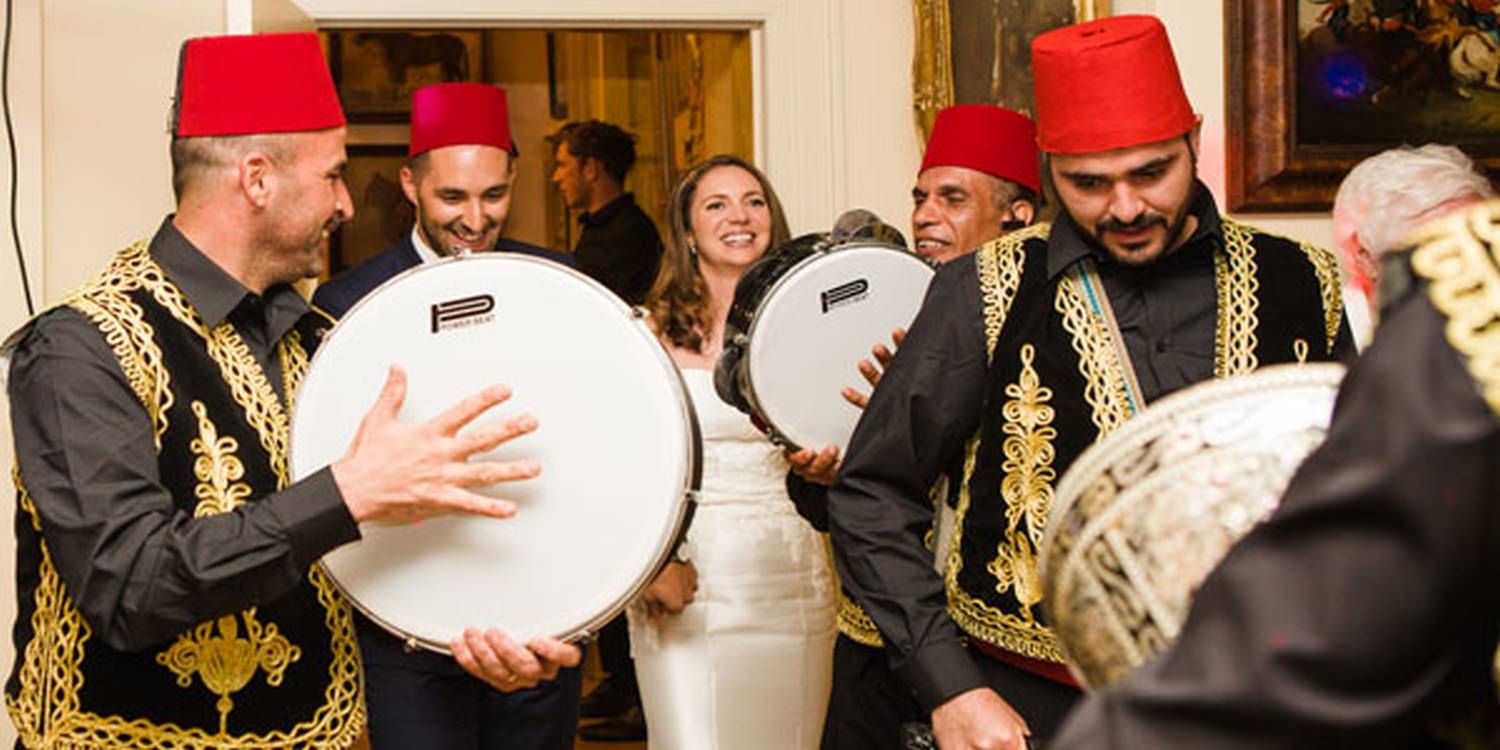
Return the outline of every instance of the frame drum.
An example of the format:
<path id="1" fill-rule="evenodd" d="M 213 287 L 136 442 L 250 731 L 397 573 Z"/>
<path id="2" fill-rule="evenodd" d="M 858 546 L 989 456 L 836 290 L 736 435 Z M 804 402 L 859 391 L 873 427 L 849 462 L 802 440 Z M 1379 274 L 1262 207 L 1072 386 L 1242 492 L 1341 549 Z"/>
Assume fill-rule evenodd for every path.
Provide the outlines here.
<path id="1" fill-rule="evenodd" d="M 726 326 L 724 352 L 716 366 L 715 385 L 721 398 L 763 422 L 773 441 L 784 446 L 818 449 L 831 444 L 844 451 L 862 412 L 841 397 L 842 388 L 865 383 L 856 366 L 874 344 L 889 343 L 892 330 L 909 326 L 920 308 L 934 272 L 932 264 L 900 246 L 864 241 L 833 244 L 820 235 L 807 235 L 775 249 L 751 267 L 737 285 L 733 306 Z"/>
<path id="2" fill-rule="evenodd" d="M 1274 510 L 1299 464 L 1324 440 L 1344 366 L 1331 364 L 1269 366 L 1246 376 L 1199 384 L 1163 399 L 1084 451 L 1059 482 L 1041 551 L 1043 598 L 1046 614 L 1075 677 L 1088 689 L 1105 687 L 1166 648 L 1176 636 L 1188 612 L 1194 592 L 1235 543 Z"/>
<path id="3" fill-rule="evenodd" d="M 295 405 L 291 435 L 291 472 L 300 480 L 343 456 L 394 363 L 408 374 L 408 393 L 398 418 L 406 422 L 423 422 L 487 385 L 503 382 L 512 388 L 513 398 L 476 420 L 473 426 L 529 411 L 539 419 L 539 429 L 478 458 L 539 460 L 543 472 L 536 478 L 476 489 L 518 503 L 516 516 L 503 520 L 463 515 L 439 516 L 408 525 L 362 524 L 362 539 L 326 554 L 321 564 L 357 609 L 410 644 L 446 653 L 448 642 L 468 627 L 497 627 L 521 640 L 545 635 L 571 641 L 594 632 L 625 607 L 667 560 L 699 484 L 699 446 L 696 417 L 678 372 L 642 318 L 601 285 L 561 265 L 517 254 L 482 254 L 422 265 L 393 278 L 363 299 L 331 330 L 317 350 Z"/>

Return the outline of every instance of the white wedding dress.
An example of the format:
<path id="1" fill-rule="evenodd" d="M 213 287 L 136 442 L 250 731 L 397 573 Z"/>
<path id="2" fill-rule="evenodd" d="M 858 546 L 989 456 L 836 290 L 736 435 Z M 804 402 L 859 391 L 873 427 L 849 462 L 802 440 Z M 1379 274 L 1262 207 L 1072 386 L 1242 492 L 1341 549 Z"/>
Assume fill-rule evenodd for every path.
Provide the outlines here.
<path id="1" fill-rule="evenodd" d="M 819 744 L 830 689 L 835 622 L 833 577 L 824 540 L 796 511 L 784 489 L 787 467 L 779 450 L 754 428 L 747 417 L 721 401 L 714 392 L 710 370 L 683 369 L 704 438 L 702 493 L 684 550 L 699 572 L 696 600 L 681 613 L 649 621 L 639 601 L 628 609 L 632 645 L 651 750 L 814 750 Z"/>

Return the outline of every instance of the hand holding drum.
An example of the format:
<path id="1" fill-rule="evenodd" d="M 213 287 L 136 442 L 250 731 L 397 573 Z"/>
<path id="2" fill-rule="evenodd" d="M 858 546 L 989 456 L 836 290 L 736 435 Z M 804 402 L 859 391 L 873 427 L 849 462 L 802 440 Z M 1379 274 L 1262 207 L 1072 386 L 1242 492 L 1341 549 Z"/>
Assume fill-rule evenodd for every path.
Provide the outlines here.
<path id="1" fill-rule="evenodd" d="M 534 460 L 470 462 L 471 456 L 491 450 L 538 427 L 536 419 L 528 414 L 513 417 L 498 425 L 477 429 L 462 437 L 457 433 L 491 408 L 510 398 L 510 388 L 499 385 L 487 387 L 427 422 L 409 426 L 396 420 L 406 395 L 407 379 L 403 369 L 393 366 L 377 401 L 363 419 L 346 456 L 331 466 L 335 482 L 355 522 L 411 522 L 454 511 L 507 519 L 515 513 L 515 503 L 473 493 L 467 487 L 537 477 L 541 466 Z M 501 631 L 469 629 L 449 645 L 456 659 L 464 669 L 503 693 L 528 688 L 556 677 L 561 668 L 576 665 L 582 659 L 579 648 L 551 638 L 538 638 L 522 647 Z"/>
<path id="2" fill-rule="evenodd" d="M 579 659 L 569 642 L 589 635 L 640 593 L 669 557 L 697 486 L 699 471 L 696 421 L 678 373 L 642 318 L 601 285 L 561 265 L 505 252 L 423 264 L 389 280 L 349 310 L 319 345 L 297 397 L 292 421 L 290 467 L 295 480 L 330 467 L 363 538 L 326 554 L 319 564 L 355 608 L 411 647 L 451 654 L 464 668 L 502 691 L 530 687 Z M 652 440 L 640 439 L 641 425 L 650 425 Z"/>

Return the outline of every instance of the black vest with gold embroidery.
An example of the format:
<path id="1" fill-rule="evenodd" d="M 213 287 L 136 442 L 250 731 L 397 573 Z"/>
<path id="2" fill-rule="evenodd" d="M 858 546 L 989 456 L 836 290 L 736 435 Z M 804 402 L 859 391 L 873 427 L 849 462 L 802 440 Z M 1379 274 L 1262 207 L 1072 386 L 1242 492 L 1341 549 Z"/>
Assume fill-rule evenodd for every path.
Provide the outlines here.
<path id="1" fill-rule="evenodd" d="M 21 581 L 18 641 L 23 643 L 5 701 L 26 747 L 151 748 L 229 748 L 348 747 L 364 729 L 362 674 L 348 605 L 316 566 L 300 586 L 273 600 L 196 625 L 169 642 L 138 652 L 118 652 L 94 637 L 53 566 L 38 516 L 18 471 L 19 509 L 17 528 Z M 210 330 L 140 243 L 120 253 L 102 274 L 63 302 L 101 329 L 133 389 L 154 424 L 161 480 L 171 491 L 178 511 L 200 517 L 226 512 L 286 487 L 289 413 L 239 334 L 227 321 Z M 285 394 L 295 394 L 326 321 L 309 314 L 278 343 Z"/>
<path id="2" fill-rule="evenodd" d="M 1118 351 L 1103 317 L 1089 302 L 1087 282 L 1074 272 L 1049 281 L 1045 256 L 1050 225 L 1040 224 L 993 241 L 978 251 L 978 264 L 991 366 L 986 410 L 979 433 L 968 443 L 956 528 L 944 567 L 951 616 L 971 636 L 1030 658 L 1061 663 L 1062 655 L 1042 616 L 1037 554 L 1056 481 L 1081 451 L 1133 414 Z M 1214 377 L 1245 373 L 1262 364 L 1329 359 L 1343 318 L 1337 259 L 1327 251 L 1263 233 L 1225 218 L 1222 222 L 1226 248 L 1214 257 L 1218 306 Z M 866 646 L 883 646 L 879 632 L 866 613 L 840 590 L 837 621 L 840 633 Z M 973 507 L 996 508 L 996 512 L 970 512 Z"/>

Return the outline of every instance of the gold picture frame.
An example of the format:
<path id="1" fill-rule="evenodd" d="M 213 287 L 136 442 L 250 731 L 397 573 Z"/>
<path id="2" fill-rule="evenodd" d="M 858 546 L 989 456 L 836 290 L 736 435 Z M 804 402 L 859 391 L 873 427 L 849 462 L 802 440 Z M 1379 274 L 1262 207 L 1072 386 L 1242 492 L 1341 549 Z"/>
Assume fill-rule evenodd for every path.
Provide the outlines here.
<path id="1" fill-rule="evenodd" d="M 1038 34 L 1063 25 L 1093 20 L 1110 14 L 1110 0 L 913 0 L 916 33 L 913 66 L 913 106 L 916 123 L 925 144 L 938 110 L 956 103 L 991 103 L 1031 114 L 1030 40 Z M 981 78 L 987 86 L 970 85 Z M 956 16 L 960 26 L 953 25 Z"/>

